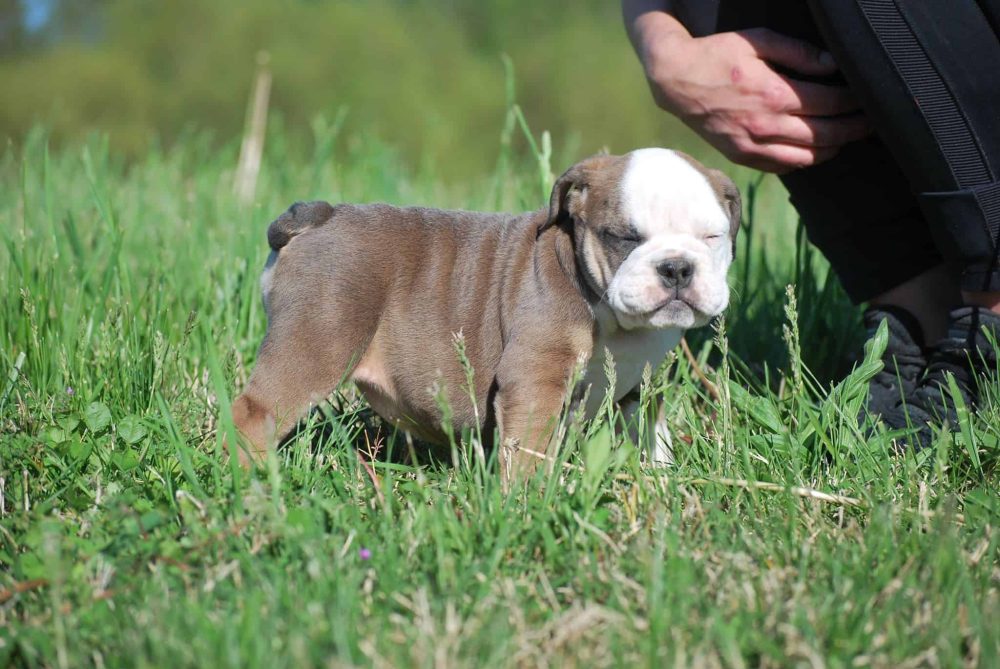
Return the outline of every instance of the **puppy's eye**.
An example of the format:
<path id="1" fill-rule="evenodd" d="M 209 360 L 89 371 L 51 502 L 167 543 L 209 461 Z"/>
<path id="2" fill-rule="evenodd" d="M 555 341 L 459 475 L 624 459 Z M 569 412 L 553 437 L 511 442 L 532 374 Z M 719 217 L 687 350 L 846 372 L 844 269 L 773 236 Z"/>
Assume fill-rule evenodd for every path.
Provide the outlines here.
<path id="1" fill-rule="evenodd" d="M 712 234 L 706 235 L 702 238 L 706 241 L 709 242 L 720 240 L 725 236 L 721 233 L 716 233 L 718 234 Z"/>
<path id="2" fill-rule="evenodd" d="M 608 230 L 603 230 L 602 234 L 607 241 L 635 245 L 642 243 L 642 238 L 637 234 L 629 232 L 619 233 Z"/>

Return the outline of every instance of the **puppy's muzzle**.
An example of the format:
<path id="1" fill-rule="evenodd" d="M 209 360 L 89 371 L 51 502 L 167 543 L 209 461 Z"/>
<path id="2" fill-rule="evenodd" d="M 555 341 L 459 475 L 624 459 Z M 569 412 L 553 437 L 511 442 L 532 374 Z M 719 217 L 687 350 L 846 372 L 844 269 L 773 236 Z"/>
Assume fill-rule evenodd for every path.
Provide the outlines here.
<path id="1" fill-rule="evenodd" d="M 691 283 L 693 279 L 695 269 L 693 263 L 680 257 L 663 261 L 656 268 L 659 275 L 662 281 L 667 288 L 680 290 L 688 287 Z"/>

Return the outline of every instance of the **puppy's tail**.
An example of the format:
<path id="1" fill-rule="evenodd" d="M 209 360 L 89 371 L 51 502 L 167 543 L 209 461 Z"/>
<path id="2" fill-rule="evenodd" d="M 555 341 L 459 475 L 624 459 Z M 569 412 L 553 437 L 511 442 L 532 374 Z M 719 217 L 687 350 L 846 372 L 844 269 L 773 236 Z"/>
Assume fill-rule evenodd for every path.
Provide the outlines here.
<path id="1" fill-rule="evenodd" d="M 296 202 L 285 212 L 269 225 L 267 235 L 269 244 L 272 250 L 278 251 L 286 245 L 295 236 L 308 229 L 322 224 L 330 220 L 334 214 L 336 208 L 324 201 L 314 201 L 310 202 Z"/>

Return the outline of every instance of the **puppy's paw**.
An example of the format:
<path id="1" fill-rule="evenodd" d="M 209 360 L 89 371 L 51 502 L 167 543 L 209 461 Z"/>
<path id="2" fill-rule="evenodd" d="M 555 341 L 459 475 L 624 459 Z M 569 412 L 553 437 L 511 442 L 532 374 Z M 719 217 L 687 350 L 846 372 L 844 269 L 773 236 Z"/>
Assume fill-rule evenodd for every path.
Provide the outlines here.
<path id="1" fill-rule="evenodd" d="M 650 454 L 650 464 L 657 467 L 668 467 L 674 465 L 674 455 L 673 451 L 672 440 L 668 426 L 665 420 L 661 419 L 656 422 L 654 433 L 654 442 Z"/>

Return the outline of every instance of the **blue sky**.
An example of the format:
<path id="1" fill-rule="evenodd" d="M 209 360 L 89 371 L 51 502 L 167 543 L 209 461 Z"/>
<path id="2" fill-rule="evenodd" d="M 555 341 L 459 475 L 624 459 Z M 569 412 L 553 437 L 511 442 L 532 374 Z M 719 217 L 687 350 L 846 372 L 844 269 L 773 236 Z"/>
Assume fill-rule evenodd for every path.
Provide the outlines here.
<path id="1" fill-rule="evenodd" d="M 21 0 L 21 4 L 25 7 L 25 25 L 28 29 L 33 31 L 42 27 L 49 18 L 54 8 L 55 0 Z"/>

